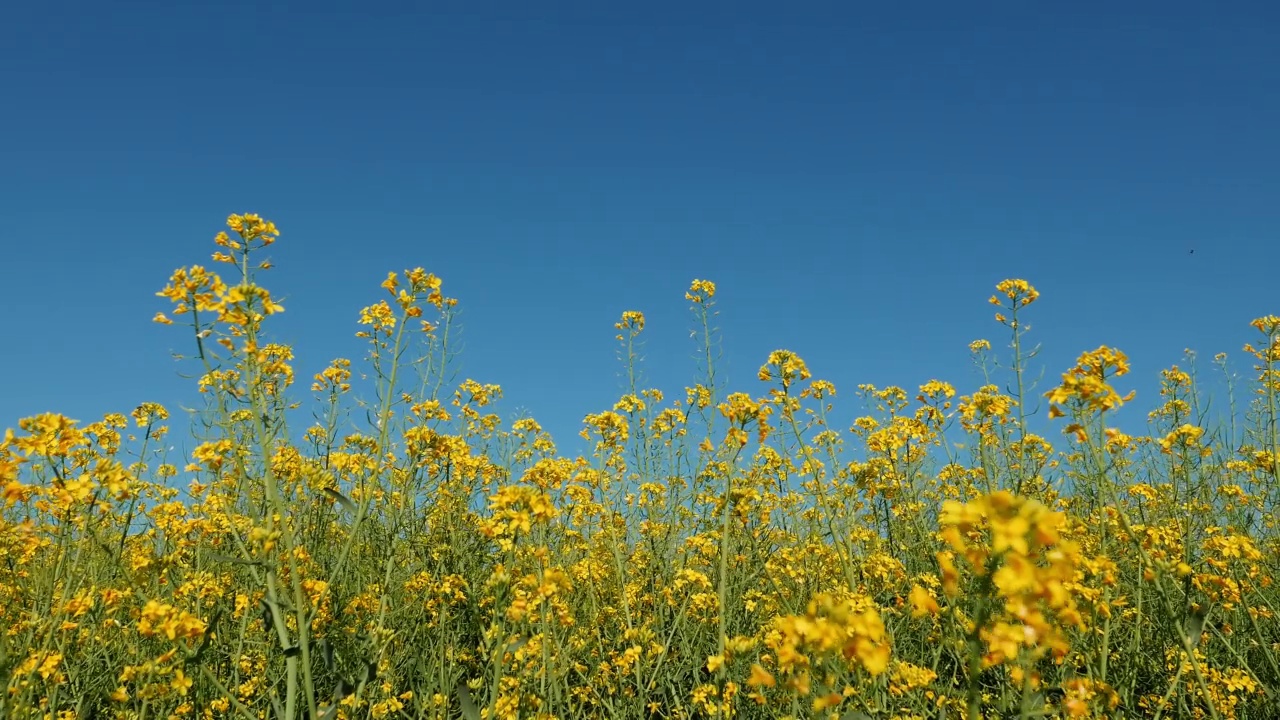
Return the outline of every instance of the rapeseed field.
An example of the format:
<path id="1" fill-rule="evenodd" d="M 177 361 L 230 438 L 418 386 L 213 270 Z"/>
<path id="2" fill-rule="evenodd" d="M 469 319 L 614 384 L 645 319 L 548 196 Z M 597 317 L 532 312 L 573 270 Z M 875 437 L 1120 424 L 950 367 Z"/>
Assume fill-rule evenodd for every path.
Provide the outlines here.
<path id="1" fill-rule="evenodd" d="M 940 379 L 916 388 L 861 386 L 848 393 L 868 411 L 848 428 L 829 422 L 838 390 L 786 349 L 764 357 L 753 387 L 723 388 L 715 375 L 715 283 L 695 279 L 685 296 L 697 325 L 703 381 L 675 395 L 635 385 L 610 409 L 585 417 L 586 456 L 564 457 L 534 418 L 505 421 L 492 410 L 502 388 L 450 377 L 458 302 L 423 268 L 391 273 L 358 321 L 368 357 L 336 360 L 312 378 L 295 377 L 293 349 L 267 340 L 272 317 L 284 309 L 261 281 L 270 268 L 260 252 L 280 237 L 272 221 L 232 214 L 208 266 L 179 268 L 160 292 L 158 321 L 187 336 L 201 404 L 191 427 L 174 427 L 169 410 L 152 402 L 84 424 L 54 413 L 19 419 L 0 442 L 0 717 L 72 719 L 637 718 L 1280 718 L 1280 592 L 1273 581 L 1280 558 L 1280 316 L 1260 317 L 1241 333 L 1254 372 L 1233 393 L 1229 420 L 1206 421 L 1198 378 L 1189 367 L 1163 370 L 1147 436 L 1125 435 L 1110 420 L 1132 397 L 1114 389 L 1130 360 L 1111 346 L 1085 351 L 1051 388 L 1030 393 L 1026 324 L 1039 294 L 1026 280 L 1004 280 L 993 291 L 998 342 L 977 341 L 969 348 L 982 368 L 998 360 L 1013 380 L 987 383 L 966 394 Z M 627 311 L 615 325 L 624 363 L 633 365 L 646 318 Z M 1054 430 L 1047 438 L 1031 431 L 1027 413 L 1035 402 L 1048 406 Z M 198 438 L 188 457 L 168 451 L 179 432 Z"/>

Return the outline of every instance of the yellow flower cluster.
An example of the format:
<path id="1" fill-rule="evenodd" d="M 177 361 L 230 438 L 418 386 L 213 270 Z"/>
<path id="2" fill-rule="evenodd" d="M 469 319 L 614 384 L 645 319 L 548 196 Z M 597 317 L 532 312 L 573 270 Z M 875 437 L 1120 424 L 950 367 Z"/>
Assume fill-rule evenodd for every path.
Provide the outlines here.
<path id="1" fill-rule="evenodd" d="M 536 488 L 522 485 L 507 485 L 500 488 L 490 499 L 491 516 L 480 524 L 480 530 L 487 537 L 496 539 L 508 548 L 518 534 L 529 533 L 536 524 L 544 524 L 556 516 L 559 512 L 548 494 Z"/>
<path id="2" fill-rule="evenodd" d="M 836 672 L 838 677 L 848 677 L 859 668 L 873 677 L 884 673 L 888 667 L 891 650 L 884 624 L 873 603 L 865 597 L 820 593 L 811 600 L 804 614 L 777 617 L 764 635 L 764 643 L 770 652 L 766 658 L 781 678 L 783 687 L 801 696 L 812 694 L 815 673 L 827 685 L 827 672 Z M 757 665 L 747 683 L 756 686 L 774 686 L 774 674 Z M 827 692 L 815 702 L 814 709 L 820 710 L 838 703 L 843 697 L 842 692 Z"/>
<path id="3" fill-rule="evenodd" d="M 142 609 L 137 624 L 138 633 L 144 637 L 159 635 L 171 640 L 191 640 L 201 638 L 207 629 L 205 622 L 195 615 L 156 600 L 149 600 Z"/>
<path id="4" fill-rule="evenodd" d="M 1067 586 L 1075 579 L 1079 545 L 1060 536 L 1066 522 L 1065 514 L 1051 511 L 1039 502 L 1000 491 L 966 502 L 944 501 L 940 515 L 941 537 L 950 549 L 938 553 L 944 591 L 951 600 L 959 599 L 961 574 L 954 561 L 961 558 L 980 589 L 988 586 L 991 599 L 1000 602 L 982 607 L 984 622 L 974 629 L 985 644 L 984 667 L 1019 661 L 1024 649 L 1033 661 L 1049 653 L 1056 659 L 1064 658 L 1070 646 L 1063 628 L 1081 627 L 1083 619 Z"/>
<path id="5" fill-rule="evenodd" d="M 1096 414 L 1115 409 L 1134 398 L 1134 390 L 1122 398 L 1110 383 L 1112 378 L 1127 374 L 1130 368 L 1127 356 L 1121 351 L 1103 346 L 1095 350 L 1081 354 L 1074 368 L 1063 374 L 1061 384 L 1045 394 L 1050 403 L 1049 418 L 1058 418 L 1071 414 L 1076 420 L 1064 428 L 1064 432 L 1074 435 L 1079 442 L 1085 442 L 1087 438 L 1085 419 Z"/>

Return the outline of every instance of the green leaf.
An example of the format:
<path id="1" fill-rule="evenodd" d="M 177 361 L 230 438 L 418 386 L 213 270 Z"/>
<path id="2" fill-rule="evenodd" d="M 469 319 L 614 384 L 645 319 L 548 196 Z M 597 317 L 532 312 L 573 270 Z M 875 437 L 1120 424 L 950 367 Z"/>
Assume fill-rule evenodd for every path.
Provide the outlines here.
<path id="1" fill-rule="evenodd" d="M 1186 623 L 1186 636 L 1190 647 L 1195 648 L 1200 643 L 1205 622 L 1207 615 L 1207 609 L 1196 610 L 1192 609 L 1188 609 L 1188 615 Z"/>
<path id="2" fill-rule="evenodd" d="M 475 704 L 464 681 L 460 680 L 455 688 L 455 692 L 458 698 L 464 720 L 481 720 L 481 713 L 479 709 Z"/>
<path id="3" fill-rule="evenodd" d="M 185 665 L 199 664 L 207 651 L 218 624 L 223 613 L 223 609 L 220 606 L 214 613 L 206 627 L 202 641 L 198 648 L 186 658 Z"/>
<path id="4" fill-rule="evenodd" d="M 322 638 L 317 642 L 317 647 L 321 654 L 325 666 L 329 671 L 333 671 L 335 666 L 334 657 L 334 648 L 328 638 Z"/>
<path id="5" fill-rule="evenodd" d="M 335 489 L 329 488 L 325 488 L 323 491 L 326 495 L 340 504 L 353 514 L 357 514 L 357 508 L 354 502 Z"/>

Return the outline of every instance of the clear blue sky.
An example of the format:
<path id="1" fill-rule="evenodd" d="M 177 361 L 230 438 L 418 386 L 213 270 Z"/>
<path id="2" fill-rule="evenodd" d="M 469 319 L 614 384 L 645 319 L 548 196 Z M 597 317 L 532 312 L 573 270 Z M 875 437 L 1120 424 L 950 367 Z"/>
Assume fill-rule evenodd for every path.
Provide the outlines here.
<path id="1" fill-rule="evenodd" d="M 1083 350 L 1110 343 L 1131 354 L 1140 400 L 1153 398 L 1159 369 L 1179 361 L 1183 347 L 1240 355 L 1250 318 L 1280 311 L 1275 275 L 1280 188 L 1280 4 L 1178 1 L 1121 3 L 466 3 L 28 2 L 9 6 L 0 36 L 2 170 L 0 174 L 0 294 L 7 322 L 0 348 L 0 427 L 37 412 L 58 410 L 86 422 L 150 399 L 175 406 L 196 396 L 168 353 L 191 348 L 185 332 L 149 321 L 167 303 L 154 296 L 176 266 L 208 262 L 210 239 L 231 212 L 261 212 L 283 230 L 264 284 L 286 300 L 276 337 L 295 346 L 304 380 L 336 356 L 360 357 L 356 311 L 377 299 L 386 271 L 421 265 L 439 275 L 464 308 L 464 376 L 505 386 L 504 413 L 526 407 L 567 443 L 584 414 L 608 408 L 621 390 L 612 324 L 624 309 L 646 312 L 650 382 L 674 394 L 694 377 L 685 288 L 694 277 L 717 281 L 729 380 L 738 390 L 763 391 L 754 374 L 771 349 L 789 347 L 838 387 L 850 415 L 857 383 L 916 385 L 936 376 L 975 389 L 966 343 L 981 336 L 1002 342 L 985 301 L 1000 278 L 1025 277 L 1044 293 L 1031 319 L 1051 381 Z"/>

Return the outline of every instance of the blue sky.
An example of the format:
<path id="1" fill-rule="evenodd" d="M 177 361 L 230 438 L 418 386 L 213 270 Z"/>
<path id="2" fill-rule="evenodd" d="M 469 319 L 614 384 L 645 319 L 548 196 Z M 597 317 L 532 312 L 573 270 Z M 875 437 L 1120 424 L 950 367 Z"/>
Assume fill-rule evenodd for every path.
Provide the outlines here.
<path id="1" fill-rule="evenodd" d="M 261 212 L 283 230 L 264 283 L 286 301 L 275 336 L 295 346 L 303 379 L 337 356 L 359 358 L 364 349 L 353 336 L 358 309 L 378 299 L 385 272 L 419 265 L 439 275 L 464 309 L 463 376 L 504 385 L 506 414 L 525 407 L 568 445 L 584 414 L 608 408 L 622 390 L 612 325 L 624 309 L 645 311 L 649 383 L 675 394 L 695 377 L 684 290 L 694 277 L 718 282 L 727 377 L 734 389 L 763 392 L 754 372 L 774 348 L 790 348 L 836 385 L 851 416 L 856 383 L 915 385 L 938 376 L 969 392 L 978 384 L 965 346 L 978 336 L 1003 341 L 985 300 L 1002 277 L 1025 277 L 1044 294 L 1032 314 L 1033 337 L 1044 343 L 1045 387 L 1084 350 L 1111 343 L 1131 355 L 1140 404 L 1154 397 L 1159 369 L 1180 361 L 1183 348 L 1241 356 L 1254 317 L 1280 311 L 1274 276 L 1280 169 L 1280 7 L 1272 3 L 642 3 L 169 3 L 26 2 L 9 8 L 0 35 L 0 78 L 3 82 L 0 295 L 8 321 L 0 359 L 0 426 L 52 409 L 86 422 L 150 399 L 175 407 L 194 401 L 194 383 L 169 354 L 190 349 L 185 333 L 149 321 L 166 304 L 154 295 L 176 266 L 208 262 L 212 238 L 230 212 Z"/>

